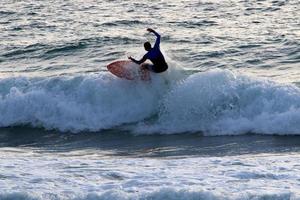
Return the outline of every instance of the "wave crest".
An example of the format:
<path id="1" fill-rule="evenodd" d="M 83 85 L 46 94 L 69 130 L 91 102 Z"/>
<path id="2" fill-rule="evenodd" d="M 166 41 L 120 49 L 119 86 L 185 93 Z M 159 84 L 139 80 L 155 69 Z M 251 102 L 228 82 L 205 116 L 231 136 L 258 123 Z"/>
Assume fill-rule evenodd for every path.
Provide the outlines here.
<path id="1" fill-rule="evenodd" d="M 43 127 L 47 129 L 57 129 L 61 131 L 70 131 L 74 132 L 85 131 L 96 131 L 114 128 L 121 126 L 138 134 L 197 132 L 201 132 L 205 135 L 228 135 L 249 133 L 276 134 L 300 134 L 300 89 L 293 85 L 283 85 L 267 80 L 260 80 L 236 74 L 226 70 L 214 70 L 203 73 L 196 73 L 186 78 L 169 81 L 173 77 L 154 76 L 152 83 L 126 81 L 114 77 L 107 73 L 102 73 L 98 75 L 85 75 L 74 77 L 64 77 L 32 79 L 22 77 L 2 79 L 0 93 L 0 126 L 3 127 L 29 124 L 35 127 Z M 134 126 L 124 125 L 130 123 Z"/>

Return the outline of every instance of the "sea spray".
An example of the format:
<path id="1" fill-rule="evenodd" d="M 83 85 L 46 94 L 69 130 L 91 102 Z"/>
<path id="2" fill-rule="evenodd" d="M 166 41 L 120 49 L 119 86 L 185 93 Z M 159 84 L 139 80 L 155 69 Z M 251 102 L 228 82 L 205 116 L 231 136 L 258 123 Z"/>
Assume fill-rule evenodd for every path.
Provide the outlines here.
<path id="1" fill-rule="evenodd" d="M 163 89 L 162 84 L 159 84 L 159 89 L 156 83 L 149 84 L 148 82 L 136 82 L 119 79 L 107 73 L 103 73 L 99 75 L 88 75 L 73 77 L 62 77 L 48 78 L 40 80 L 31 80 L 24 78 L 19 78 L 2 80 L 3 85 L 8 84 L 7 89 L 1 93 L 0 108 L 1 113 L 0 124 L 3 127 L 27 124 L 30 124 L 35 127 L 43 127 L 47 129 L 57 129 L 61 131 L 69 131 L 76 132 L 85 130 L 92 131 L 98 131 L 102 129 L 112 128 L 119 125 L 126 123 L 138 122 L 158 111 L 157 110 L 156 104 Z M 25 86 L 23 79 L 27 80 Z M 20 83 L 19 79 L 23 80 Z"/>
<path id="2" fill-rule="evenodd" d="M 242 75 L 238 75 L 228 70 L 213 70 L 203 73 L 196 73 L 181 81 L 174 85 L 164 97 L 159 113 L 158 120 L 151 126 L 147 125 L 147 128 L 140 127 L 136 128 L 136 132 L 168 134 L 166 133 L 201 132 L 205 135 L 228 135 L 243 134 L 251 132 L 261 134 L 300 134 L 300 89 L 293 85 L 284 85 L 263 79 L 257 79 Z"/>
<path id="3" fill-rule="evenodd" d="M 300 89 L 293 85 L 285 85 L 262 79 L 258 79 L 236 74 L 227 70 L 213 70 L 186 76 L 175 70 L 161 75 L 153 74 L 151 82 L 135 81 L 130 81 L 117 78 L 108 73 L 101 73 L 97 75 L 83 75 L 72 77 L 64 76 L 48 78 L 28 78 L 22 77 L 1 79 L 0 126 L 4 127 L 30 124 L 35 127 L 43 127 L 47 129 L 55 129 L 74 132 L 87 131 L 99 131 L 105 129 L 115 128 L 121 125 L 126 129 L 130 130 L 137 134 L 153 134 L 158 133 L 163 134 L 193 132 L 201 132 L 206 135 L 224 135 L 243 134 L 251 132 L 265 134 L 300 134 Z M 134 125 L 126 127 L 128 123 Z M 151 121 L 147 122 L 150 117 Z"/>

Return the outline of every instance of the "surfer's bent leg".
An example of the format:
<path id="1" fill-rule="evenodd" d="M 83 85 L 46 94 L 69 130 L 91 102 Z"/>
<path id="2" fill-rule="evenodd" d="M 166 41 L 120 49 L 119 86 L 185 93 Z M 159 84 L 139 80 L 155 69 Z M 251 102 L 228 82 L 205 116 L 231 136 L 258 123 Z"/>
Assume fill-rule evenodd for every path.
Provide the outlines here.
<path id="1" fill-rule="evenodd" d="M 154 72 L 154 65 L 147 63 L 143 63 L 142 65 L 141 63 L 141 68 L 144 69 Z"/>

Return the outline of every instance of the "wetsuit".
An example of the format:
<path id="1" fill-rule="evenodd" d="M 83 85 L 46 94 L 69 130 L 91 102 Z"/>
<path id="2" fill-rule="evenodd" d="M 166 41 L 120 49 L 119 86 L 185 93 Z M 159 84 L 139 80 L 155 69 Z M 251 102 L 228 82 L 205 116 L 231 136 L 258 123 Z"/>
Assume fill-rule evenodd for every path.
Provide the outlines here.
<path id="1" fill-rule="evenodd" d="M 134 62 L 140 65 L 148 59 L 154 64 L 152 65 L 145 65 L 149 70 L 154 72 L 157 73 L 163 72 L 167 70 L 168 68 L 168 66 L 163 55 L 160 50 L 160 37 L 161 37 L 157 32 L 153 31 L 157 38 L 154 47 L 144 55 L 142 59 L 138 61 L 132 58 L 130 59 Z"/>

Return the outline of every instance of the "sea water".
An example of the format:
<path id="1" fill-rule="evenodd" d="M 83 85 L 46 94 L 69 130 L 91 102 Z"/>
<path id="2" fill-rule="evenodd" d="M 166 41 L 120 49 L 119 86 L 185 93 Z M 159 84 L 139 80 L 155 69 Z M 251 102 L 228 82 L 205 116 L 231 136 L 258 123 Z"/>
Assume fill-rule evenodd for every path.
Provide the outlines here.
<path id="1" fill-rule="evenodd" d="M 34 1 L 30 0 L 2 0 L 0 13 L 0 199 L 60 200 L 115 199 L 300 199 L 300 86 L 300 4 L 298 0 L 243 0 L 226 1 L 209 0 L 205 1 L 185 0 L 145 1 L 73 0 Z M 155 36 L 145 31 L 149 26 L 161 34 L 161 47 L 170 69 L 162 74 L 151 74 L 151 82 L 122 80 L 107 72 L 106 65 L 115 60 L 126 59 L 129 55 L 139 59 L 144 55 L 143 42 L 148 41 L 155 43 Z"/>

